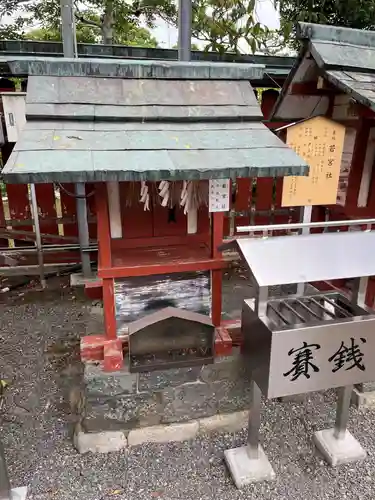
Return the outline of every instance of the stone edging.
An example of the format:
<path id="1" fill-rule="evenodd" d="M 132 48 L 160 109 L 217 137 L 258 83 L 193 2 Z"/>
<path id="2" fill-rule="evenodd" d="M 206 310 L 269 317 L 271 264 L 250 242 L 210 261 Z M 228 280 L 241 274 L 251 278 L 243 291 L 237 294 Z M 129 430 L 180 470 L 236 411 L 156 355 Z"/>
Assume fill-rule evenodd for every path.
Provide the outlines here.
<path id="1" fill-rule="evenodd" d="M 77 425 L 74 436 L 74 445 L 79 453 L 85 453 L 89 452 L 98 453 L 105 453 L 118 451 L 125 448 L 139 445 L 145 443 L 158 443 L 182 441 L 193 439 L 199 435 L 214 432 L 235 432 L 241 430 L 247 426 L 249 411 L 240 411 L 226 414 L 219 414 L 214 416 L 176 424 L 152 426 L 134 429 L 127 434 L 122 431 L 107 431 L 95 433 L 87 433 L 83 432 L 80 424 Z"/>
<path id="2" fill-rule="evenodd" d="M 375 391 L 362 391 L 355 387 L 354 386 L 352 393 L 352 403 L 358 408 L 370 408 L 374 409 L 375 407 Z"/>

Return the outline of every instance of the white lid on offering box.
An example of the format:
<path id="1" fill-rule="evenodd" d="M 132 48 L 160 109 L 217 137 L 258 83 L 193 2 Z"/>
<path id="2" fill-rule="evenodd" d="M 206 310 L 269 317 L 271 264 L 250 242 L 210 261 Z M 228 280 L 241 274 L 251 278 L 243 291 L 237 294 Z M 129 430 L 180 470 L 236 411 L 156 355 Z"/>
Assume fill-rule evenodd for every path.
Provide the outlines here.
<path id="1" fill-rule="evenodd" d="M 330 233 L 272 237 L 259 239 L 249 238 L 238 239 L 222 247 L 230 247 L 235 243 L 239 251 L 250 270 L 258 286 L 268 286 L 340 279 L 371 276 L 375 274 L 375 261 L 374 257 L 375 245 L 375 231 L 367 231 L 365 232 L 352 232 Z"/>

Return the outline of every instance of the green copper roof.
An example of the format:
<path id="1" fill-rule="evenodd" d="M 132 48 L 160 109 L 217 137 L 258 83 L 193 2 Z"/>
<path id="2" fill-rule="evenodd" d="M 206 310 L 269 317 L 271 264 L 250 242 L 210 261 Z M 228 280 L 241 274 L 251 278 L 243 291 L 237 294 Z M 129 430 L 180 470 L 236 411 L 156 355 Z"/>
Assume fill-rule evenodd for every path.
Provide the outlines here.
<path id="1" fill-rule="evenodd" d="M 367 107 L 375 111 L 375 71 L 373 74 L 356 72 L 328 70 L 326 74 L 327 79 L 342 91 L 352 96 L 357 101 Z"/>
<path id="2" fill-rule="evenodd" d="M 112 64 L 101 66 L 99 76 L 75 76 L 79 63 L 68 61 L 62 72 L 71 71 L 71 76 L 55 76 L 55 58 L 52 66 L 41 63 L 39 75 L 29 76 L 26 104 L 26 125 L 2 173 L 5 182 L 20 183 L 106 181 L 169 180 L 249 177 L 262 176 L 304 175 L 308 173 L 308 165 L 261 123 L 262 114 L 252 88 L 246 77 L 252 72 L 244 65 L 218 64 L 210 74 L 207 63 L 161 63 L 157 65 L 132 62 L 129 66 L 128 77 L 123 77 L 128 61 L 124 62 L 119 76 L 108 78 Z M 235 66 L 243 68 L 239 72 Z"/>
<path id="3" fill-rule="evenodd" d="M 74 58 L 21 56 L 2 56 L 0 60 L 7 63 L 12 75 L 37 75 L 75 77 L 100 77 L 144 79 L 187 79 L 194 80 L 201 79 L 206 80 L 211 79 L 250 80 L 263 78 L 265 65 L 233 63 L 226 63 L 206 61 L 202 62 L 193 61 L 189 62 L 175 61 L 90 58 Z"/>
<path id="4" fill-rule="evenodd" d="M 318 40 L 330 43 L 346 44 L 351 45 L 356 45 L 364 47 L 375 47 L 375 32 L 366 30 L 334 26 L 300 22 L 297 26 L 297 38 L 300 40 Z"/>
<path id="5" fill-rule="evenodd" d="M 12 183 L 71 182 L 113 180 L 125 181 L 198 179 L 267 176 L 298 175 L 309 170 L 300 158 L 261 123 L 231 123 L 223 124 L 191 123 L 187 124 L 141 123 L 66 122 L 31 122 L 27 124 L 3 172 L 6 181 Z"/>
<path id="6" fill-rule="evenodd" d="M 288 90 L 305 56 L 310 53 L 318 68 L 320 73 L 341 90 L 350 95 L 360 103 L 375 110 L 375 31 L 370 31 L 304 23 L 298 23 L 297 35 L 302 44 L 301 54 L 294 67 L 289 75 L 273 111 L 273 116 L 278 116 L 277 112 L 282 101 L 288 97 Z"/>

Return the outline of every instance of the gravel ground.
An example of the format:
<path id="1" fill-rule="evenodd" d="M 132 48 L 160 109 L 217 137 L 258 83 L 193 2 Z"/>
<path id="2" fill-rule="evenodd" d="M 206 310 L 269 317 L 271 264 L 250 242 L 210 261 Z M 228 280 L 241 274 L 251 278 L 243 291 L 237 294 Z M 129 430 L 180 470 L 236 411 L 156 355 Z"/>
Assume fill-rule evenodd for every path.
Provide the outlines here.
<path id="1" fill-rule="evenodd" d="M 350 499 L 373 500 L 375 496 L 373 481 L 375 470 L 375 455 L 374 412 L 351 410 L 350 429 L 368 452 L 368 459 L 360 464 L 330 469 L 315 452 L 311 439 L 314 431 L 332 426 L 334 418 L 334 397 L 333 393 L 315 394 L 304 404 L 268 402 L 263 405 L 261 434 L 264 448 L 277 476 L 275 482 L 256 485 L 239 491 L 234 487 L 223 462 L 223 451 L 230 447 L 243 445 L 247 433 L 210 435 L 185 443 L 158 445 L 144 445 L 125 452 L 103 455 L 77 455 L 71 444 L 71 418 L 65 396 L 67 387 L 80 378 L 81 368 L 78 358 L 78 338 L 85 330 L 87 315 L 84 301 L 65 288 L 59 290 L 36 294 L 29 292 L 22 296 L 11 297 L 0 303 L 0 378 L 9 381 L 0 427 L 1 436 L 5 447 L 12 486 L 29 485 L 29 498 L 35 500 L 147 500 L 155 498 L 166 500 L 234 500 L 244 498 L 249 500 Z"/>

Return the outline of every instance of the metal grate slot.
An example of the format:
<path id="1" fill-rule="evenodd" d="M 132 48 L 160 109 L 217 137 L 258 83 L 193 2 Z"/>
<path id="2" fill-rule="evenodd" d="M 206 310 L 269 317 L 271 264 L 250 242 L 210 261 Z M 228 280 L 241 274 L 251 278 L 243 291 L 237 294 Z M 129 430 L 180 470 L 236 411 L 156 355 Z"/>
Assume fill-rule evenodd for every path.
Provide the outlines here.
<path id="1" fill-rule="evenodd" d="M 297 299 L 294 301 L 298 304 L 313 317 L 320 320 L 321 318 L 319 314 L 305 304 L 305 303 L 301 301 L 303 300 Z"/>
<path id="2" fill-rule="evenodd" d="M 351 318 L 363 314 L 364 311 L 348 301 L 342 296 L 330 293 L 331 294 L 317 294 L 299 297 L 294 296 L 270 301 L 267 308 L 267 315 L 270 321 L 278 328 L 295 325 L 305 325 L 309 323 L 318 321 L 321 322 Z"/>
<path id="3" fill-rule="evenodd" d="M 318 301 L 314 298 L 309 298 L 309 302 L 314 304 L 315 305 L 325 314 L 335 319 L 337 316 L 335 312 L 333 312 L 325 307 Z"/>
<path id="4" fill-rule="evenodd" d="M 343 315 L 346 317 L 353 317 L 354 315 L 355 314 L 351 313 L 347 310 L 346 310 L 335 302 L 328 298 L 329 297 L 324 296 L 324 300 L 331 305 Z"/>
<path id="5" fill-rule="evenodd" d="M 275 307 L 271 304 L 268 304 L 268 308 L 280 319 L 281 319 L 284 324 L 289 325 L 293 324 Z M 276 324 L 278 323 L 276 320 Z"/>
<path id="6" fill-rule="evenodd" d="M 286 301 L 282 302 L 281 301 L 281 306 L 285 307 L 287 309 L 299 320 L 303 322 L 304 323 L 306 322 L 306 318 L 301 314 Z"/>

